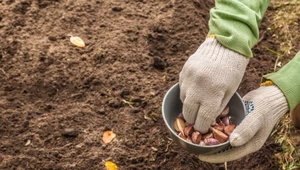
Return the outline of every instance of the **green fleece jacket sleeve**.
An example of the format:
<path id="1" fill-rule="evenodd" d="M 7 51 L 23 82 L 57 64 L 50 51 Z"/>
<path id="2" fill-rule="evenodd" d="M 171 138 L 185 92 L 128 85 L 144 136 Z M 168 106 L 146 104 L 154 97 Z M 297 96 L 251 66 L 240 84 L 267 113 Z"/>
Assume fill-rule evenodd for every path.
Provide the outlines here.
<path id="1" fill-rule="evenodd" d="M 290 110 L 292 110 L 299 102 L 300 104 L 300 52 L 298 52 L 296 56 L 283 67 L 278 71 L 273 73 L 267 74 L 262 78 L 270 80 L 279 87 L 284 94 L 289 104 Z"/>
<path id="2" fill-rule="evenodd" d="M 270 0 L 216 0 L 215 7 L 210 10 L 209 30 L 209 34 L 213 34 L 216 35 L 216 39 L 224 46 L 230 49 L 248 57 L 253 57 L 251 49 L 256 43 L 259 37 L 259 26 L 266 11 Z"/>

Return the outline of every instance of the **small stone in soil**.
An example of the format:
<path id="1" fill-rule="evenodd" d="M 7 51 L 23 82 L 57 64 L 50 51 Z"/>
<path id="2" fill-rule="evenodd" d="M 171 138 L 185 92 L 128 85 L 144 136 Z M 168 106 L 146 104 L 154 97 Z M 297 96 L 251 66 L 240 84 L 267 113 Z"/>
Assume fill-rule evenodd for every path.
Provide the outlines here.
<path id="1" fill-rule="evenodd" d="M 62 135 L 66 137 L 77 137 L 78 136 L 78 132 L 73 128 L 66 128 L 62 131 Z"/>

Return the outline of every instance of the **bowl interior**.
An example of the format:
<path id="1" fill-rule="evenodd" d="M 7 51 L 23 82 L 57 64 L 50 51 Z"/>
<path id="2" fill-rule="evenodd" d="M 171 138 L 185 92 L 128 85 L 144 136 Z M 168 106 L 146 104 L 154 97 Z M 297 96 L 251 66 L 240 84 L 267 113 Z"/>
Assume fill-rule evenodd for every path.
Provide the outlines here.
<path id="1" fill-rule="evenodd" d="M 182 105 L 183 105 L 180 99 L 180 93 L 179 84 L 177 83 L 169 89 L 163 100 L 162 108 L 163 116 L 166 125 L 171 133 L 172 138 L 178 138 L 176 143 L 183 146 L 185 149 L 189 148 L 193 149 L 193 147 L 202 148 L 208 148 L 206 149 L 229 145 L 229 141 L 226 142 L 218 145 L 210 146 L 203 146 L 194 144 L 187 141 L 179 137 L 173 127 L 173 124 L 178 115 L 182 112 Z M 245 107 L 243 102 L 241 98 L 238 93 L 235 93 L 230 100 L 228 104 L 230 111 L 229 110 L 229 115 L 230 117 L 231 115 L 233 124 L 237 125 L 242 121 L 245 116 Z M 194 150 L 192 152 L 196 152 L 198 153 L 200 151 Z"/>

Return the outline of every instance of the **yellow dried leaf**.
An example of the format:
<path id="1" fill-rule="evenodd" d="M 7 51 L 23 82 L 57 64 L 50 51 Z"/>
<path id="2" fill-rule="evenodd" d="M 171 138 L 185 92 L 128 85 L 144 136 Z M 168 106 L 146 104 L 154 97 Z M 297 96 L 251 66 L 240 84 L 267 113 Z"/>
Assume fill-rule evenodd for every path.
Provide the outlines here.
<path id="1" fill-rule="evenodd" d="M 106 161 L 105 164 L 105 166 L 106 170 L 118 170 L 118 168 L 116 164 L 110 161 Z"/>
<path id="2" fill-rule="evenodd" d="M 70 39 L 71 43 L 78 47 L 85 47 L 85 42 L 79 37 L 75 37 L 71 36 Z"/>
<path id="3" fill-rule="evenodd" d="M 113 131 L 107 130 L 109 131 L 105 131 L 103 134 L 103 135 L 102 139 L 104 143 L 110 143 L 116 136 L 116 135 Z"/>

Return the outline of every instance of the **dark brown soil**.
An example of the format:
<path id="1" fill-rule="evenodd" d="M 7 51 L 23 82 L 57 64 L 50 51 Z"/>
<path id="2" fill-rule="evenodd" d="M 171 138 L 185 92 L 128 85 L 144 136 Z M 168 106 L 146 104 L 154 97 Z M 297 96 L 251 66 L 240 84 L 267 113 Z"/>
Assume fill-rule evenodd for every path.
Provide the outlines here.
<path id="1" fill-rule="evenodd" d="M 193 0 L 189 1 L 179 0 L 113 0 L 109 1 L 99 0 L 86 1 L 56 0 L 0 0 L 0 139 L 0 169 L 6 170 L 17 169 L 92 169 L 104 169 L 104 161 L 110 160 L 116 163 L 120 169 L 136 169 L 193 170 L 197 169 L 220 170 L 224 169 L 224 164 L 212 164 L 199 161 L 197 155 L 189 154 L 171 141 L 161 115 L 161 105 L 162 99 L 168 88 L 178 81 L 178 75 L 184 63 L 203 41 L 208 29 L 209 10 L 215 3 L 211 0 L 207 1 Z M 261 27 L 263 38 L 253 50 L 256 57 L 251 60 L 239 91 L 242 96 L 259 86 L 261 76 L 272 69 L 276 58 L 261 46 L 275 46 L 269 39 L 272 35 L 263 31 L 268 21 L 266 17 Z M 279 166 L 275 160 L 274 154 L 282 150 L 270 137 L 261 150 L 236 161 L 228 162 L 228 169 L 253 169 L 257 170 L 278 169 Z M 110 144 L 104 144 L 101 139 L 104 130 L 112 130 L 118 135 Z M 69 40 L 70 35 L 79 36 L 87 43 L 85 48 L 74 47 Z M 65 135 L 65 128 L 73 128 L 69 135 Z"/>

